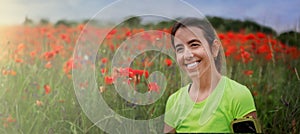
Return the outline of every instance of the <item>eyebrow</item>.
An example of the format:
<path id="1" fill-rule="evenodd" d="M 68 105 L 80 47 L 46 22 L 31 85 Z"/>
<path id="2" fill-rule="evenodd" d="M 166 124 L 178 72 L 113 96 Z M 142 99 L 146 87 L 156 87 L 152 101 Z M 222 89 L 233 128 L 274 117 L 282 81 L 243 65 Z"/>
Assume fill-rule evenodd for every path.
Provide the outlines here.
<path id="1" fill-rule="evenodd" d="M 189 41 L 188 40 L 187 44 L 190 44 L 194 42 L 198 42 L 201 43 L 201 41 L 197 39 L 193 39 Z"/>

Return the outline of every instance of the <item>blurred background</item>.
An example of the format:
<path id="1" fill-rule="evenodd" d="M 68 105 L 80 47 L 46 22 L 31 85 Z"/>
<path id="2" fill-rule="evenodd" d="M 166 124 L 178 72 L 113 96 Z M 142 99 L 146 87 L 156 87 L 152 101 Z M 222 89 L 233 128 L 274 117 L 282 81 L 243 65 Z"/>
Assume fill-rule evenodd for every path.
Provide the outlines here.
<path id="1" fill-rule="evenodd" d="M 89 32 L 100 36 L 105 31 L 110 30 L 101 44 L 95 62 L 89 56 L 75 57 L 87 61 L 81 64 L 88 64 L 94 69 L 98 85 L 97 89 L 104 99 L 114 111 L 125 117 L 137 120 L 150 119 L 163 115 L 166 101 L 169 95 L 175 92 L 181 85 L 172 83 L 172 78 L 180 79 L 179 70 L 173 58 L 167 55 L 160 55 L 156 52 L 146 52 L 136 57 L 128 69 L 123 70 L 128 77 L 128 82 L 137 92 L 158 92 L 162 91 L 157 83 L 147 83 L 148 75 L 158 70 L 166 75 L 168 83 L 164 96 L 153 105 L 145 106 L 139 106 L 123 100 L 114 89 L 113 84 L 116 78 L 112 75 L 115 70 L 111 67 L 112 57 L 122 42 L 133 35 L 149 30 L 156 30 L 168 33 L 175 20 L 159 19 L 154 19 L 150 22 L 148 17 L 134 16 L 128 16 L 124 18 L 117 18 L 112 9 L 111 14 L 105 14 L 101 20 L 96 18 L 91 20 L 99 11 L 117 1 L 109 0 L 65 0 L 61 1 L 57 0 L 46 1 L 34 0 L 0 0 L 0 128 L 0 133 L 105 133 L 92 122 L 81 109 L 76 97 L 72 81 L 72 69 L 80 69 L 80 65 L 74 66 L 73 52 L 81 32 Z M 227 76 L 245 85 L 250 89 L 255 100 L 258 114 L 264 133 L 300 133 L 300 106 L 299 93 L 300 81 L 299 75 L 300 65 L 299 61 L 300 55 L 300 0 L 283 1 L 277 0 L 252 1 L 216 0 L 187 0 L 183 2 L 191 5 L 203 13 L 215 28 L 223 45 L 227 66 Z M 143 50 L 143 45 L 158 43 L 157 45 L 166 44 L 170 45 L 166 35 L 158 32 L 152 35 L 146 34 L 142 35 L 144 40 L 137 49 Z M 141 12 L 151 9 L 141 2 L 127 4 L 132 11 Z M 150 1 L 159 5 L 172 5 L 173 1 L 168 0 L 164 1 Z M 89 81 L 83 81 L 78 84 L 83 89 L 89 89 Z M 174 15 L 172 6 L 166 6 L 165 10 L 168 15 Z M 86 23 L 90 25 L 89 29 L 85 29 Z M 107 27 L 115 26 L 112 30 Z"/>

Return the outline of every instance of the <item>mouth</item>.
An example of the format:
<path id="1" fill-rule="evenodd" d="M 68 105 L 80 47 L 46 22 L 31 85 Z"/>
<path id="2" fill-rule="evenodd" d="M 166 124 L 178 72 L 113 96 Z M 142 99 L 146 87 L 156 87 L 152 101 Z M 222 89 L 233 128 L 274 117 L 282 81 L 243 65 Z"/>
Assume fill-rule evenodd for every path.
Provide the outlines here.
<path id="1" fill-rule="evenodd" d="M 190 69 L 188 70 L 196 68 L 201 61 L 202 60 L 200 60 L 187 64 L 184 65 L 188 68 L 186 69 Z"/>

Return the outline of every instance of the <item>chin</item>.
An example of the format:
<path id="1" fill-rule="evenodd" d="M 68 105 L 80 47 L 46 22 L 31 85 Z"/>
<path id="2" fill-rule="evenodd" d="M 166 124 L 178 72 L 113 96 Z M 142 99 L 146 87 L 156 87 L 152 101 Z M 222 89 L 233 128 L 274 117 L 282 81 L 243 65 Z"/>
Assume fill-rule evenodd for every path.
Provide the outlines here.
<path id="1" fill-rule="evenodd" d="M 187 72 L 188 76 L 192 79 L 196 78 L 200 78 L 202 76 L 199 74 L 202 74 L 198 72 L 200 71 L 195 71 L 193 72 Z"/>

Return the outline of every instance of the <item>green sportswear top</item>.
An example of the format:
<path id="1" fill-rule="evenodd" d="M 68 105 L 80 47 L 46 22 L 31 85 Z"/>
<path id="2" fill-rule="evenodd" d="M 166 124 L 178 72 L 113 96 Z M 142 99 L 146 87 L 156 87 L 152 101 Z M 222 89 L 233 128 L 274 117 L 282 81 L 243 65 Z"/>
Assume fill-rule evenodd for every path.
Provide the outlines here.
<path id="1" fill-rule="evenodd" d="M 190 97 L 188 92 L 190 84 L 180 89 L 170 96 L 167 102 L 165 116 L 165 123 L 172 127 L 176 129 L 176 132 L 220 132 L 224 133 L 227 132 L 231 132 L 230 123 L 236 118 L 241 118 L 251 112 L 256 111 L 254 101 L 250 91 L 247 87 L 240 84 L 235 81 L 230 79 L 223 75 L 214 91 L 204 100 L 200 102 L 195 103 Z"/>

